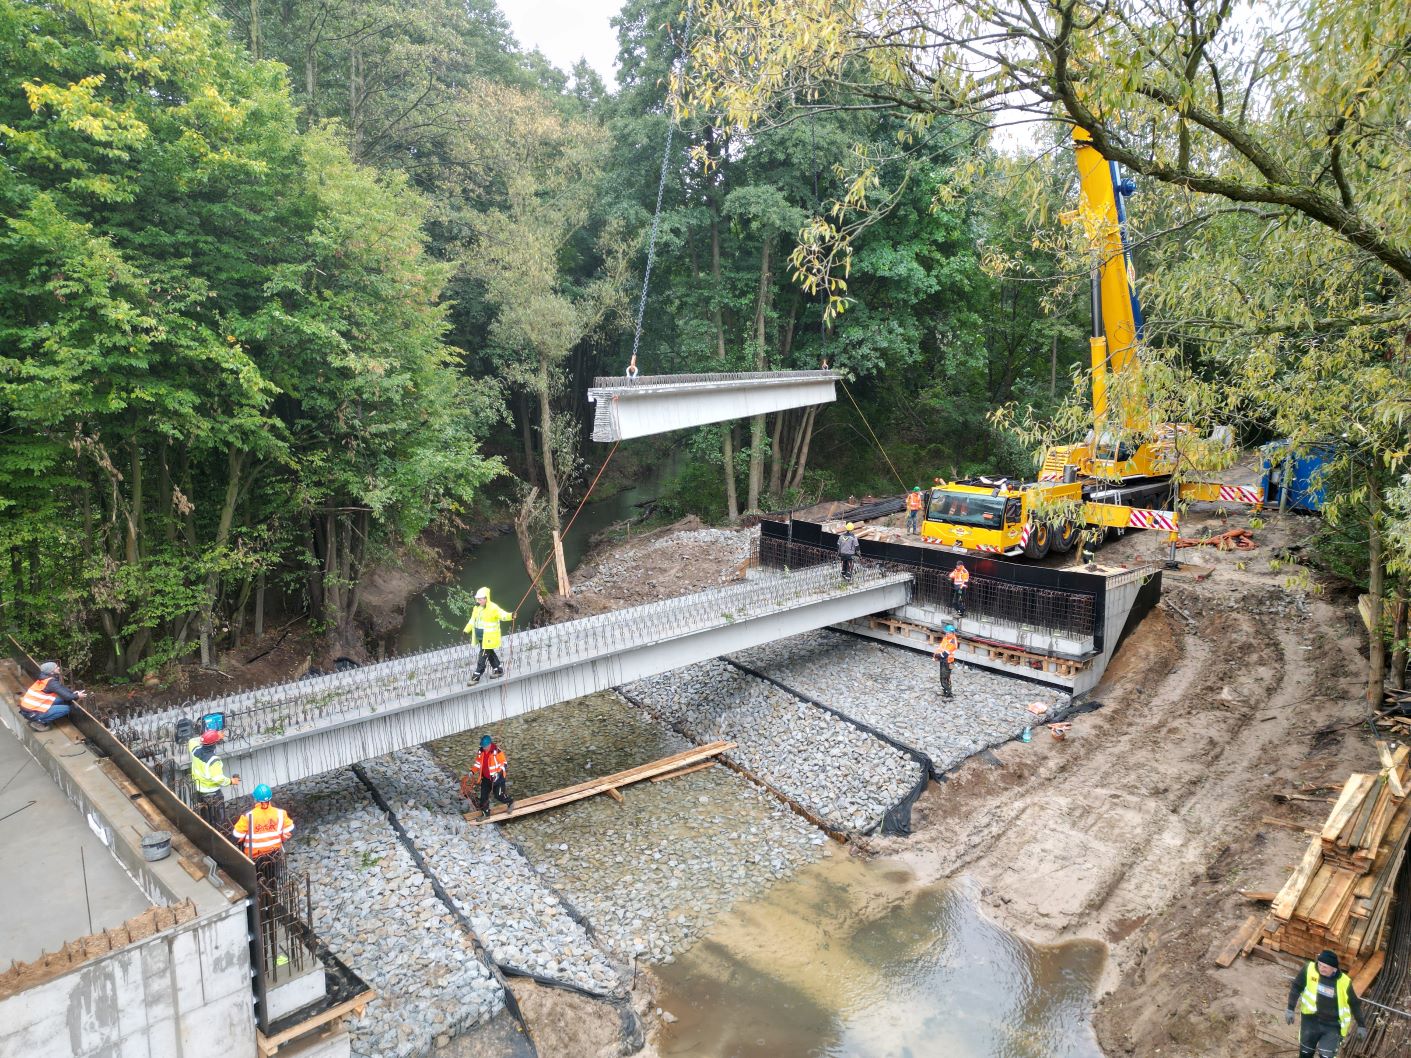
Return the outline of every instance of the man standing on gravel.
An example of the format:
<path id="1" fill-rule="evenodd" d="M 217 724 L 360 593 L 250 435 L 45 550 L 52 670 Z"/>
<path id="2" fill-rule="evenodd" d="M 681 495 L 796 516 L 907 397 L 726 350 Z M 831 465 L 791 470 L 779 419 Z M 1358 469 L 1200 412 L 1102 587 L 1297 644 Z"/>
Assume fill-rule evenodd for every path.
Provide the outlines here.
<path id="1" fill-rule="evenodd" d="M 1324 950 L 1315 961 L 1310 961 L 1294 978 L 1290 985 L 1286 1023 L 1292 1025 L 1296 1008 L 1302 1015 L 1299 1058 L 1333 1058 L 1354 1022 L 1364 1025 L 1362 1006 L 1347 974 L 1340 971 L 1338 957 L 1332 950 Z"/>
<path id="2" fill-rule="evenodd" d="M 842 565 L 841 575 L 843 580 L 850 581 L 852 577 L 853 564 L 859 549 L 859 543 L 857 538 L 854 534 L 855 524 L 850 522 L 845 525 L 844 531 L 837 539 L 837 550 L 841 557 Z"/>
<path id="3" fill-rule="evenodd" d="M 480 740 L 480 751 L 470 773 L 462 784 L 462 792 L 465 796 L 478 785 L 479 790 L 475 802 L 481 813 L 482 818 L 489 817 L 491 796 L 507 806 L 507 811 L 513 811 L 514 801 L 508 797 L 506 792 L 507 762 L 504 754 L 489 734 Z"/>
<path id="4" fill-rule="evenodd" d="M 939 661 L 939 672 L 943 699 L 953 699 L 952 686 L 952 672 L 959 645 L 955 625 L 945 625 L 944 634 L 933 656 Z"/>
<path id="5" fill-rule="evenodd" d="M 492 667 L 492 675 L 497 678 L 503 676 L 504 670 L 497 652 L 501 642 L 501 622 L 514 619 L 514 614 L 503 610 L 491 601 L 488 587 L 480 587 L 475 593 L 475 605 L 470 619 L 464 629 L 464 633 L 472 635 L 479 652 L 476 669 L 470 680 L 471 685 L 478 683 L 483 676 L 488 662 Z"/>

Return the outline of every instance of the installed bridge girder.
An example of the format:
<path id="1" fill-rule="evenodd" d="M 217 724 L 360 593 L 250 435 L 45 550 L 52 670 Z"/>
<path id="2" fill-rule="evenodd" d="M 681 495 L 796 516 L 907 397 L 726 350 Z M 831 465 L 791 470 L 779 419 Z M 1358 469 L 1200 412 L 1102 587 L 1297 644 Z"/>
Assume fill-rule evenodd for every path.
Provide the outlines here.
<path id="1" fill-rule="evenodd" d="M 598 378 L 588 392 L 588 400 L 596 404 L 592 440 L 603 442 L 622 440 L 834 401 L 837 374 L 830 370 L 699 375 L 683 375 Z"/>
<path id="2" fill-rule="evenodd" d="M 835 563 L 508 636 L 505 641 L 506 677 L 467 686 L 475 648 L 464 645 L 198 705 L 199 712 L 224 711 L 229 734 L 221 752 L 228 772 L 241 774 L 247 790 L 259 781 L 277 786 L 732 652 L 904 605 L 910 597 L 912 578 L 908 573 L 860 569 L 852 584 L 841 584 Z M 160 737 L 149 730 L 126 733 L 147 738 Z"/>

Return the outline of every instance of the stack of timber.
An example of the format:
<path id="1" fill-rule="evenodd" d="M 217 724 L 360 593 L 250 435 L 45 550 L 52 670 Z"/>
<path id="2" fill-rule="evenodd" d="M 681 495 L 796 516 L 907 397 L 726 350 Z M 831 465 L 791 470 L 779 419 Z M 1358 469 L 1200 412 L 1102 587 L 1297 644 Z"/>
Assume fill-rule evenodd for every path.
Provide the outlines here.
<path id="1" fill-rule="evenodd" d="M 1303 860 L 1273 901 L 1258 943 L 1269 949 L 1311 960 L 1326 948 L 1334 951 L 1354 976 L 1383 949 L 1395 882 L 1411 837 L 1411 769 L 1406 746 L 1394 750 L 1385 743 L 1377 743 L 1382 767 L 1376 774 L 1351 774 L 1321 831 L 1312 839 Z"/>

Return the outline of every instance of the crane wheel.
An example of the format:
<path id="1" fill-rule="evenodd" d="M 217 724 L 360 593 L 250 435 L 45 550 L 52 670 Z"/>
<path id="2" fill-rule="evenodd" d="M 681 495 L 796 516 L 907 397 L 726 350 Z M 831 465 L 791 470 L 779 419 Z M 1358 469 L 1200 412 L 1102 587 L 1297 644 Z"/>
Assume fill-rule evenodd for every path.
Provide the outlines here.
<path id="1" fill-rule="evenodd" d="M 1024 555 L 1031 559 L 1042 559 L 1049 553 L 1053 536 L 1050 526 L 1046 524 L 1036 524 L 1024 548 Z"/>
<path id="2" fill-rule="evenodd" d="M 1072 522 L 1064 522 L 1053 535 L 1052 550 L 1059 553 L 1069 553 L 1080 538 L 1081 534 L 1081 526 Z"/>

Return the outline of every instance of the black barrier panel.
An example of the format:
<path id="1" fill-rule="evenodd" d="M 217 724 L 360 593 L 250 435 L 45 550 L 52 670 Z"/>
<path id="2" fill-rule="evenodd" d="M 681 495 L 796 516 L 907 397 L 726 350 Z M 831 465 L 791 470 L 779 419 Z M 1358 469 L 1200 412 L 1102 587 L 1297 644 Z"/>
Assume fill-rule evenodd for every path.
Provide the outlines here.
<path id="1" fill-rule="evenodd" d="M 930 547 L 860 539 L 860 557 L 915 570 L 915 600 L 943 608 L 955 609 L 954 590 L 948 575 L 962 559 L 973 576 L 964 600 L 967 614 L 1003 620 L 1024 627 L 1048 629 L 1093 638 L 1096 650 L 1102 651 L 1107 578 L 1097 575 L 1037 567 L 987 556 L 963 555 Z M 799 521 L 788 523 L 761 521 L 760 564 L 767 568 L 800 568 L 829 561 L 837 546 L 838 534 L 826 533 L 818 523 Z"/>
<path id="2" fill-rule="evenodd" d="M 257 1023 L 263 1033 L 269 1030 L 266 982 L 262 945 L 259 940 L 262 935 L 261 911 L 255 895 L 257 890 L 255 866 L 234 845 L 191 809 L 121 742 L 80 704 L 74 703 L 68 718 L 90 744 L 107 756 L 186 838 L 213 860 L 250 895 L 247 905 L 248 928 L 251 939 L 251 960 L 255 969 L 254 984 Z"/>

